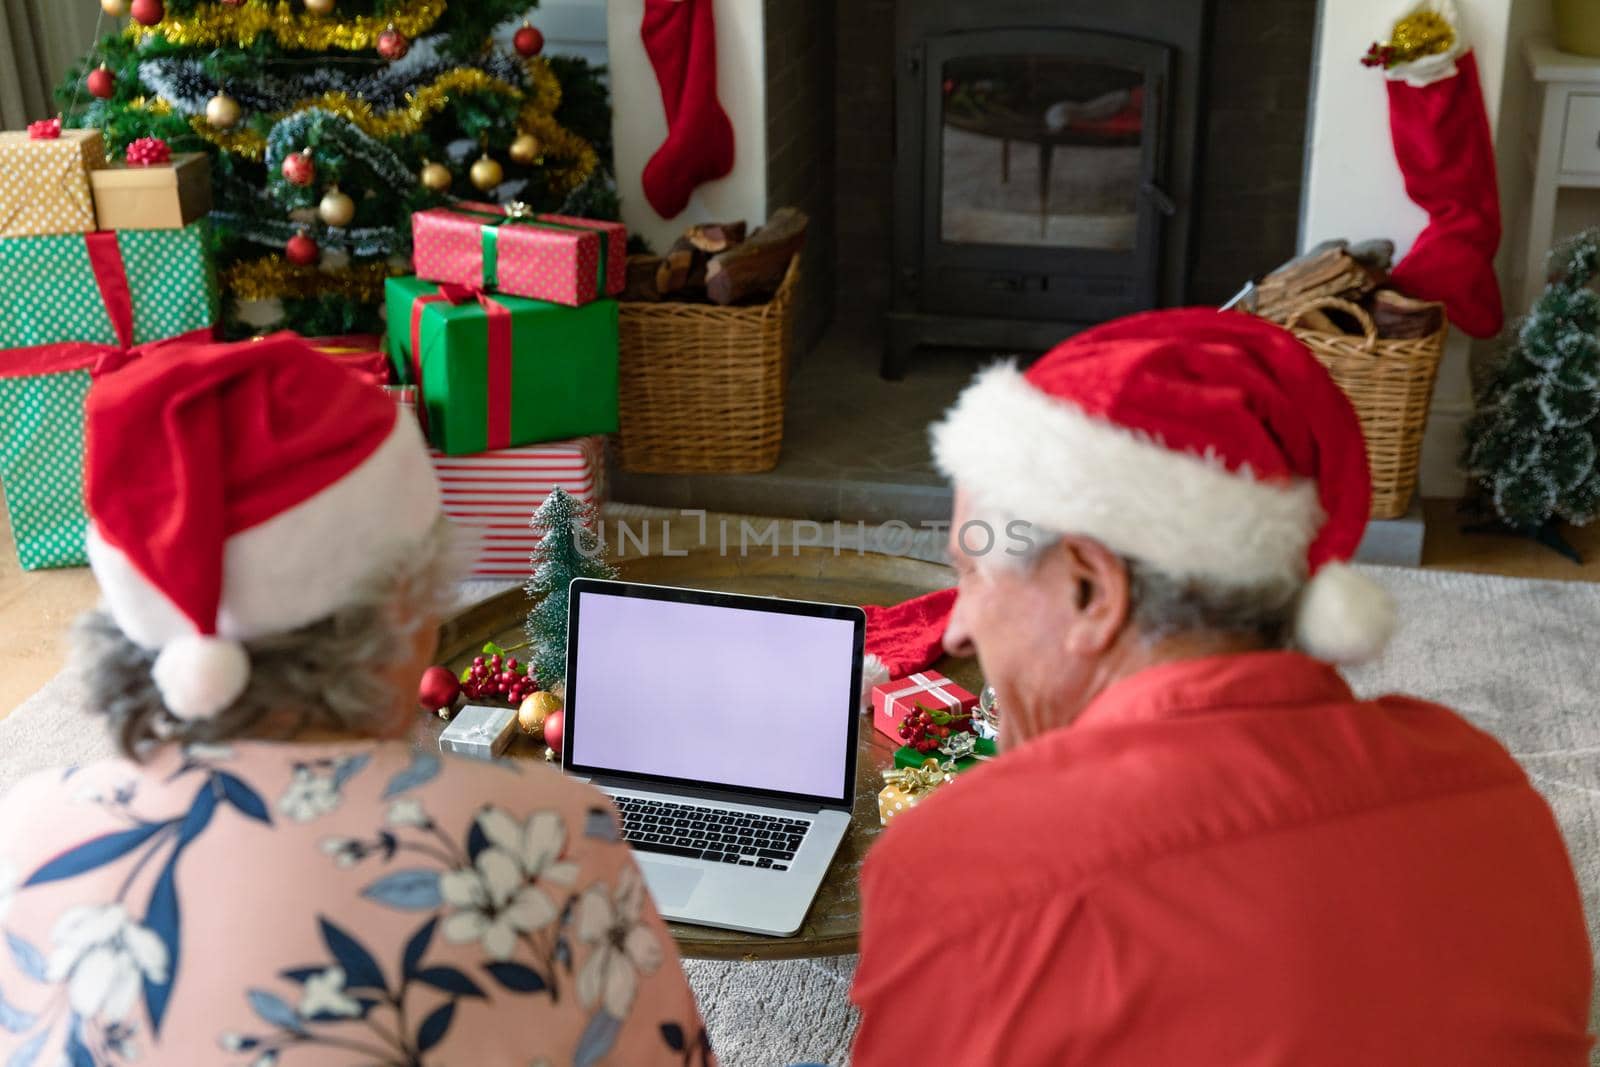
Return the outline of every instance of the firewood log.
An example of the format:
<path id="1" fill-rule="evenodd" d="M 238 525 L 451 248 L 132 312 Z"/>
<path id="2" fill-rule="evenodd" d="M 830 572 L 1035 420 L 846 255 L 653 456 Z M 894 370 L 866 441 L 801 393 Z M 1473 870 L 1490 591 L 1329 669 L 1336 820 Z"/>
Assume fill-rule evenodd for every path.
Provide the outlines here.
<path id="1" fill-rule="evenodd" d="M 723 252 L 745 240 L 746 236 L 746 223 L 742 221 L 721 223 L 706 223 L 693 226 L 686 232 L 685 237 L 696 249 L 708 254 L 715 254 Z"/>
<path id="2" fill-rule="evenodd" d="M 728 305 L 753 296 L 769 295 L 777 290 L 794 256 L 803 248 L 808 220 L 804 213 L 794 208 L 780 208 L 766 224 L 750 236 L 746 241 L 712 257 L 706 270 L 706 289 L 709 299 L 720 305 Z"/>
<path id="3" fill-rule="evenodd" d="M 661 296 L 656 283 L 657 271 L 664 258 L 651 254 L 634 254 L 627 257 L 627 267 L 626 286 L 619 298 L 626 301 L 659 301 Z"/>
<path id="4" fill-rule="evenodd" d="M 703 263 L 706 255 L 694 247 L 686 237 L 677 240 L 662 259 L 656 274 L 656 289 L 663 296 L 675 294 L 689 287 L 697 262 Z"/>

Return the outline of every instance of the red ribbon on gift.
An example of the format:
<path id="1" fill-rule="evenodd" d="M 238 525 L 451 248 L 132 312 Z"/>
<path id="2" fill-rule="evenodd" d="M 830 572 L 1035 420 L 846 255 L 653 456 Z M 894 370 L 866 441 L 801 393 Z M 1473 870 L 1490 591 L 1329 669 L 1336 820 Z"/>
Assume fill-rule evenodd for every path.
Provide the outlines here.
<path id="1" fill-rule="evenodd" d="M 142 137 L 128 145 L 125 155 L 126 162 L 131 166 L 150 166 L 168 163 L 173 159 L 170 147 L 163 139 L 152 137 Z"/>
<path id="2" fill-rule="evenodd" d="M 420 392 L 423 384 L 420 328 L 424 310 L 428 304 L 443 302 L 458 306 L 476 299 L 486 312 L 488 340 L 488 409 L 486 413 L 486 441 L 488 450 L 508 448 L 511 441 L 512 375 L 512 316 L 510 311 L 482 288 L 443 283 L 436 294 L 420 296 L 413 302 L 411 317 L 411 357 L 413 382 Z M 424 403 L 417 408 L 426 426 Z"/>
<path id="3" fill-rule="evenodd" d="M 118 369 L 137 358 L 174 343 L 203 343 L 212 339 L 214 330 L 207 328 L 135 347 L 133 342 L 134 328 L 131 291 L 115 231 L 98 231 L 82 235 L 100 296 L 118 340 L 118 345 L 71 341 L 7 350 L 0 361 L 0 377 L 34 376 L 88 368 L 96 378 Z"/>

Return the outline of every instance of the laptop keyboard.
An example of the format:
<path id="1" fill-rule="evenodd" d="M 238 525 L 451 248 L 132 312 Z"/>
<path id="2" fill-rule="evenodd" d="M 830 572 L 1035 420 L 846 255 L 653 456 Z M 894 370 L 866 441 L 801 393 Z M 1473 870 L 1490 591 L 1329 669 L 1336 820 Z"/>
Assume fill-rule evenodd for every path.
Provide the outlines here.
<path id="1" fill-rule="evenodd" d="M 749 812 L 623 796 L 612 797 L 621 815 L 624 840 L 635 850 L 783 871 L 787 869 L 811 825 L 811 820 L 760 815 Z"/>

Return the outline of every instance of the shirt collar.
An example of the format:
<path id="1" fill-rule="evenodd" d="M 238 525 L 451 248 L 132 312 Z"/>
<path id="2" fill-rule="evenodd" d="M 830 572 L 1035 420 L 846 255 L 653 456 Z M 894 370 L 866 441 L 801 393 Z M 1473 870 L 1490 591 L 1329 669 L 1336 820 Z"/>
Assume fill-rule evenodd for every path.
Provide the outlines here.
<path id="1" fill-rule="evenodd" d="M 1270 651 L 1220 655 L 1158 664 L 1116 682 L 1092 700 L 1076 721 L 1073 727 L 1119 725 L 1180 717 L 1188 714 L 1226 708 L 1339 703 L 1348 703 L 1355 699 L 1347 683 L 1333 666 L 1297 652 Z"/>

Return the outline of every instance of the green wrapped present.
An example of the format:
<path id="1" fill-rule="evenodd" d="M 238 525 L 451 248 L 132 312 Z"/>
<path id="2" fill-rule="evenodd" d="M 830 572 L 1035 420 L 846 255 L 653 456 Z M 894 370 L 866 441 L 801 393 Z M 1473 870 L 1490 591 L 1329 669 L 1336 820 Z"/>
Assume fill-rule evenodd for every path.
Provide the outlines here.
<path id="1" fill-rule="evenodd" d="M 998 753 L 994 740 L 976 737 L 970 734 L 955 734 L 953 738 L 970 737 L 973 741 L 971 754 L 959 756 L 955 761 L 957 771 L 965 771 L 983 761 L 993 758 Z M 894 766 L 901 768 L 920 768 L 928 759 L 945 760 L 949 754 L 937 749 L 928 753 L 923 753 L 910 746 L 901 746 L 894 752 Z"/>
<path id="2" fill-rule="evenodd" d="M 68 342 L 85 342 L 126 348 L 210 327 L 217 319 L 218 287 L 208 248 L 208 224 L 204 218 L 182 229 L 82 233 L 0 239 L 0 276 L 7 280 L 0 288 L 0 350 Z M 131 337 L 122 333 L 131 312 Z"/>
<path id="3" fill-rule="evenodd" d="M 615 300 L 599 300 L 576 307 L 399 277 L 388 279 L 386 293 L 390 358 L 400 383 L 419 385 L 422 418 L 432 445 L 446 455 L 462 455 L 618 430 L 618 307 Z"/>

